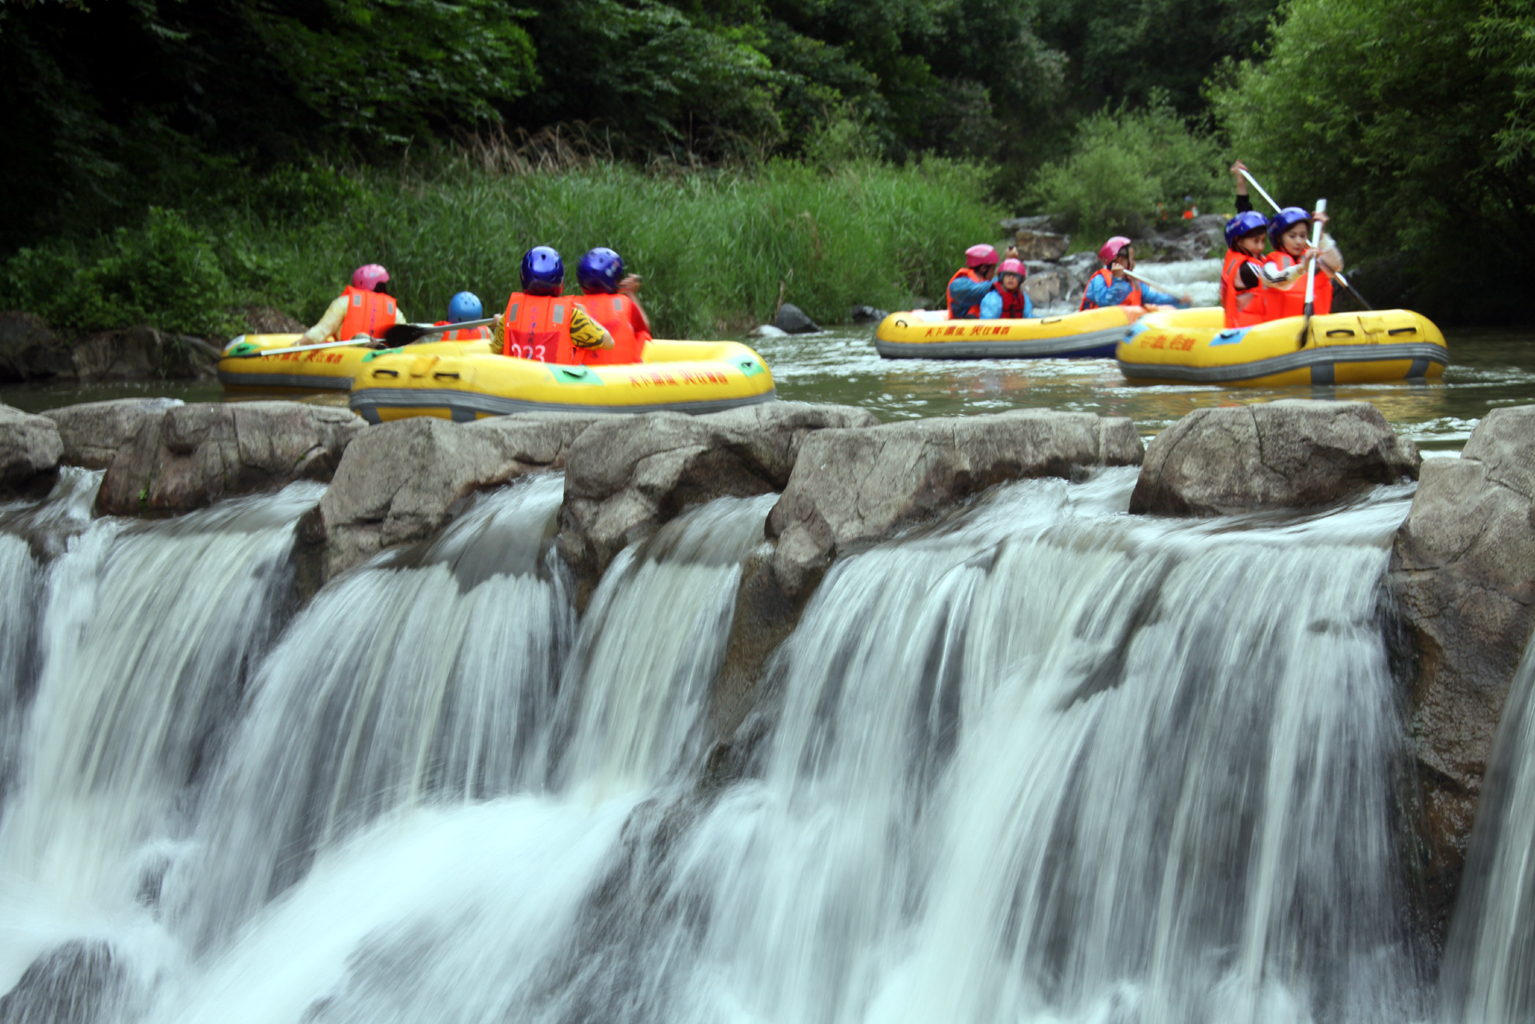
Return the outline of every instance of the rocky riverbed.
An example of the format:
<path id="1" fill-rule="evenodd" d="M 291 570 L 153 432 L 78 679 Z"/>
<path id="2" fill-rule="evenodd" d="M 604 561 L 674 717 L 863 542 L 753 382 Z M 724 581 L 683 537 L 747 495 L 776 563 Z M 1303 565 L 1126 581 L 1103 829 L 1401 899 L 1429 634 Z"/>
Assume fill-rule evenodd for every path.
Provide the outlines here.
<path id="1" fill-rule="evenodd" d="M 0 405 L 0 486 L 11 501 L 45 496 L 64 465 L 104 470 L 95 514 L 162 517 L 305 479 L 330 482 L 322 499 L 299 523 L 302 597 L 381 554 L 423 542 L 440 533 L 477 493 L 535 473 L 564 470 L 564 500 L 552 542 L 576 582 L 580 606 L 621 548 L 645 540 L 687 509 L 717 498 L 777 494 L 759 550 L 743 575 L 726 665 L 717 683 L 719 770 L 729 773 L 731 747 L 776 641 L 788 634 L 826 570 L 836 559 L 951 515 L 987 489 L 1007 481 L 1044 476 L 1081 479 L 1106 466 L 1141 466 L 1129 511 L 1133 515 L 1218 516 L 1244 512 L 1310 509 L 1348 501 L 1377 485 L 1422 477 L 1409 514 L 1396 533 L 1387 583 L 1387 643 L 1398 659 L 1402 704 L 1411 721 L 1414 771 L 1402 772 L 1399 801 L 1416 839 L 1411 852 L 1424 928 L 1437 941 L 1453 904 L 1490 749 L 1514 671 L 1535 624 L 1535 406 L 1495 410 L 1478 426 L 1460 457 L 1426 459 L 1367 402 L 1299 401 L 1197 410 L 1144 443 L 1128 417 L 1036 410 L 882 423 L 860 407 L 781 402 L 700 417 L 661 412 L 633 418 L 526 414 L 463 424 L 420 418 L 368 427 L 348 411 L 296 403 L 186 404 L 164 399 L 131 399 L 65 407 L 36 416 Z"/>

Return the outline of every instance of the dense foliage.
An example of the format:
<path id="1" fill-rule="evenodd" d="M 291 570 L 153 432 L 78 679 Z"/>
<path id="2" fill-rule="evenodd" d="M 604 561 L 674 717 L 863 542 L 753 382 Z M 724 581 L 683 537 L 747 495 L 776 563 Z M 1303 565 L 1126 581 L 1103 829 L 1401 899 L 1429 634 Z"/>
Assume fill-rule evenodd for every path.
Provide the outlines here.
<path id="1" fill-rule="evenodd" d="M 272 303 L 313 323 L 358 263 L 386 263 L 403 310 L 414 319 L 440 320 L 450 295 L 467 288 L 498 311 L 517 282 L 520 257 L 529 244 L 552 244 L 565 255 L 568 281 L 581 252 L 601 244 L 616 248 L 646 281 L 642 298 L 661 336 L 707 337 L 734 332 L 773 316 L 779 301 L 792 301 L 826 322 L 840 322 L 853 304 L 873 303 L 896 309 L 941 294 L 955 252 L 991 231 L 1002 211 L 984 201 L 985 175 L 973 166 L 933 158 L 898 168 L 875 161 L 844 161 L 833 171 L 777 160 L 754 172 L 690 171 L 658 175 L 612 163 L 553 174 L 488 174 L 460 159 L 413 172 L 367 171 L 353 178 L 325 169 L 284 169 L 241 190 L 243 197 L 184 214 L 154 208 L 141 223 L 81 245 L 65 240 L 23 249 L 0 267 L 0 308 L 28 308 L 61 325 L 83 331 L 137 322 L 212 336 L 234 332 L 239 304 Z"/>

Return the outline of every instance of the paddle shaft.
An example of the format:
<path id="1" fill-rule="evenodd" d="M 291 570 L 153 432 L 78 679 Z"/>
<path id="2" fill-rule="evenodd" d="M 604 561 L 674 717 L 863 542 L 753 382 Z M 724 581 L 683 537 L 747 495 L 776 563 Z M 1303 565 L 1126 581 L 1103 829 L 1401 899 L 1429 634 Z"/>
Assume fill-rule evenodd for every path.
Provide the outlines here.
<path id="1" fill-rule="evenodd" d="M 1304 309 L 1305 320 L 1300 340 L 1301 347 L 1305 346 L 1310 327 L 1310 321 L 1314 313 L 1315 283 L 1316 266 L 1320 255 L 1314 253 L 1307 265 L 1307 282 Z M 1313 222 L 1311 245 L 1312 250 L 1319 250 L 1323 225 L 1320 217 L 1316 217 Z M 1324 198 L 1317 201 L 1316 214 L 1325 214 L 1327 200 Z"/>
<path id="2" fill-rule="evenodd" d="M 1164 285 L 1145 278 L 1127 269 L 1121 268 L 1127 276 L 1141 283 L 1165 292 L 1169 294 L 1173 294 L 1173 290 Z"/>
<path id="3" fill-rule="evenodd" d="M 409 344 L 420 338 L 430 334 L 490 325 L 495 322 L 495 317 L 486 318 L 443 325 L 429 324 L 414 324 L 406 323 L 393 325 L 385 330 L 383 339 L 388 346 L 393 347 Z"/>
<path id="4" fill-rule="evenodd" d="M 376 340 L 368 337 L 362 337 L 346 341 L 338 341 L 297 346 L 260 351 L 257 355 L 264 357 L 276 355 L 328 349 L 348 346 L 357 347 L 365 347 Z"/>

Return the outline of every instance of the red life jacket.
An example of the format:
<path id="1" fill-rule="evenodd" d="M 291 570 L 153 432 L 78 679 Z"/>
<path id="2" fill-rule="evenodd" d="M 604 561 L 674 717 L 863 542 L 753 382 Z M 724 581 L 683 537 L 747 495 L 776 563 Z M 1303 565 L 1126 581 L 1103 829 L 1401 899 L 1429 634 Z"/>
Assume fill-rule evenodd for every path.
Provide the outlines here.
<path id="1" fill-rule="evenodd" d="M 576 297 L 558 296 L 537 296 L 514 291 L 510 297 L 504 318 L 505 332 L 502 355 L 552 363 L 573 364 L 574 350 L 569 339 L 569 325 L 571 309 Z"/>
<path id="2" fill-rule="evenodd" d="M 963 278 L 977 282 L 982 282 L 986 280 L 970 268 L 962 268 L 952 276 L 946 288 L 946 301 L 949 314 L 951 318 L 978 318 L 980 310 L 978 303 L 960 311 L 956 311 L 950 287 L 957 280 Z"/>
<path id="3" fill-rule="evenodd" d="M 361 334 L 376 338 L 397 321 L 396 303 L 393 298 L 383 293 L 363 290 L 349 285 L 342 294 L 348 297 L 347 313 L 336 333 L 337 340 L 350 340 Z"/>
<path id="4" fill-rule="evenodd" d="M 645 343 L 651 339 L 643 314 L 629 296 L 621 293 L 596 293 L 581 295 L 581 307 L 596 322 L 609 331 L 615 342 L 611 350 L 574 350 L 575 360 L 585 364 L 632 364 L 641 362 Z"/>
<path id="5" fill-rule="evenodd" d="M 999 286 L 994 289 L 1003 301 L 999 319 L 1020 319 L 1025 317 L 1026 303 L 1026 297 L 1021 283 L 1016 292 L 1010 292 Z"/>
<path id="6" fill-rule="evenodd" d="M 1225 312 L 1225 325 L 1227 329 L 1253 326 L 1265 320 L 1266 299 L 1265 290 L 1261 284 L 1255 287 L 1245 288 L 1241 286 L 1238 275 L 1242 266 L 1251 264 L 1257 271 L 1261 265 L 1261 260 L 1246 253 L 1228 249 L 1225 257 L 1219 285 L 1220 302 Z"/>
<path id="7" fill-rule="evenodd" d="M 1133 279 L 1129 279 L 1131 287 L 1130 291 L 1125 299 L 1121 300 L 1120 305 L 1135 306 L 1144 305 L 1140 283 Z M 1085 287 L 1079 311 L 1098 308 L 1097 304 L 1090 301 Z M 1106 285 L 1113 286 L 1113 275 L 1111 269 L 1105 268 L 1097 272 L 1093 277 L 1105 277 Z M 1091 285 L 1091 277 L 1087 285 Z"/>
<path id="8" fill-rule="evenodd" d="M 1264 300 L 1265 314 L 1263 319 L 1268 320 L 1303 316 L 1305 310 L 1306 274 L 1302 273 L 1286 288 L 1268 288 Z M 1332 285 L 1329 277 L 1318 267 L 1315 276 L 1314 299 L 1314 311 L 1318 316 L 1330 313 L 1332 298 Z M 1265 262 L 1273 264 L 1280 271 L 1287 270 L 1298 262 L 1286 252 L 1278 251 L 1268 255 Z"/>
<path id="9" fill-rule="evenodd" d="M 489 339 L 490 335 L 488 327 L 483 326 L 475 328 L 463 328 L 451 330 L 444 330 L 442 341 L 468 341 Z M 447 328 L 453 326 L 447 321 L 438 321 L 433 325 Z"/>

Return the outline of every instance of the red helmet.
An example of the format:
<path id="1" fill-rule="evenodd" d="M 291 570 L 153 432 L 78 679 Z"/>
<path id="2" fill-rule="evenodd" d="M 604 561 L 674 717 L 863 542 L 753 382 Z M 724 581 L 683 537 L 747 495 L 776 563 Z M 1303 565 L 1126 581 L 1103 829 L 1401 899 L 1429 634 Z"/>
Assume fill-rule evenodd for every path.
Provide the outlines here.
<path id="1" fill-rule="evenodd" d="M 1023 262 L 1015 258 L 1010 258 L 1003 261 L 998 268 L 999 275 L 1011 273 L 1016 274 L 1023 278 L 1027 277 L 1027 268 Z"/>
<path id="2" fill-rule="evenodd" d="M 998 260 L 997 252 L 993 246 L 984 244 L 976 244 L 965 251 L 967 267 L 972 269 L 982 266 L 993 266 L 997 264 Z"/>
<path id="3" fill-rule="evenodd" d="M 373 291 L 379 283 L 386 282 L 390 279 L 387 271 L 383 266 L 376 264 L 368 264 L 355 269 L 351 279 L 352 286 L 367 291 Z"/>
<path id="4" fill-rule="evenodd" d="M 1112 264 L 1124 247 L 1132 244 L 1132 240 L 1124 236 L 1113 236 L 1099 249 L 1098 254 L 1100 261 L 1107 265 Z"/>

